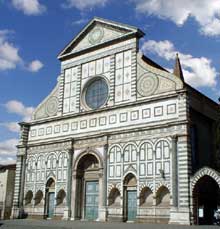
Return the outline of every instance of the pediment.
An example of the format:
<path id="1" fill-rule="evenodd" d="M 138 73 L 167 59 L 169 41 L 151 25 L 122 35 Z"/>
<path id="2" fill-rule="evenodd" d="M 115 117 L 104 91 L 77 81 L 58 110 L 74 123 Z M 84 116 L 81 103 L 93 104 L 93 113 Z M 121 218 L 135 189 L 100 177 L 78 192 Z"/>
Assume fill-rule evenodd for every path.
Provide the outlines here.
<path id="1" fill-rule="evenodd" d="M 110 21 L 105 19 L 95 18 L 93 20 L 89 22 L 81 32 L 69 43 L 59 55 L 58 58 L 63 58 L 61 57 L 66 56 L 69 54 L 77 53 L 77 52 L 91 48 L 112 41 L 134 34 L 135 34 L 140 37 L 144 35 L 144 33 L 138 29 L 138 28 L 119 23 Z"/>

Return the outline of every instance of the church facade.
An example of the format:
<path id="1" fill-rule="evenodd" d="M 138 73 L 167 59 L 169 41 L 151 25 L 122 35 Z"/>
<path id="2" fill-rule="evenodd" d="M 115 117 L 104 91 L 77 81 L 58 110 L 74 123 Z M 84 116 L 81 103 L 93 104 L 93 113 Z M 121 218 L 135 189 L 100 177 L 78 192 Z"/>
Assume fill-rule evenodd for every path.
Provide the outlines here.
<path id="1" fill-rule="evenodd" d="M 220 182 L 219 169 L 219 149 L 216 136 L 217 124 L 219 120 L 219 105 L 203 95 L 185 83 L 178 57 L 177 56 L 174 73 L 169 72 L 142 54 L 139 49 L 139 39 L 144 36 L 143 32 L 135 27 L 95 17 L 62 51 L 58 56 L 61 63 L 61 71 L 55 88 L 36 109 L 30 122 L 21 124 L 21 133 L 18 148 L 14 199 L 13 208 L 13 217 L 57 218 L 77 220 L 156 222 L 175 223 L 179 224 L 208 223 L 211 219 L 212 212 L 218 207 Z"/>

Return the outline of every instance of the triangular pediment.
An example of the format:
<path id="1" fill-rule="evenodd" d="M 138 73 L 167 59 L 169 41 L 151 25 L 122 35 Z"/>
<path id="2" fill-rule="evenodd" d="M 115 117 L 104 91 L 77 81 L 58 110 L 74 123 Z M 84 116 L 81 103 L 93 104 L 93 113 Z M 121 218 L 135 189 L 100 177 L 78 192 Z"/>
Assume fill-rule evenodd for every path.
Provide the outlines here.
<path id="1" fill-rule="evenodd" d="M 135 34 L 140 37 L 144 35 L 144 33 L 138 29 L 138 28 L 119 23 L 110 21 L 105 19 L 95 18 L 93 20 L 89 22 L 81 32 L 69 43 L 59 55 L 58 58 L 61 58 L 70 54 L 72 54 L 94 47 L 125 37 L 130 35 Z"/>

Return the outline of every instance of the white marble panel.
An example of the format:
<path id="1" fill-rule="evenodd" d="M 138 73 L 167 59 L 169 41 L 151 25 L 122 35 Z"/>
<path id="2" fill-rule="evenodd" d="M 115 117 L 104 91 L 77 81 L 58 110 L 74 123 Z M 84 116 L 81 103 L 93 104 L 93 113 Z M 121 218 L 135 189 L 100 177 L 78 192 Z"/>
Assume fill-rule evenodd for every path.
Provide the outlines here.
<path id="1" fill-rule="evenodd" d="M 89 63 L 89 76 L 94 76 L 96 72 L 95 67 L 96 67 L 95 64 L 96 66 L 95 61 L 93 61 Z"/>
<path id="2" fill-rule="evenodd" d="M 120 86 L 115 86 L 115 102 L 121 102 L 123 99 L 123 86 L 119 85 Z"/>
<path id="3" fill-rule="evenodd" d="M 130 83 L 131 81 L 131 67 L 128 67 L 124 68 L 124 83 Z"/>
<path id="4" fill-rule="evenodd" d="M 75 97 L 71 97 L 70 100 L 70 112 L 74 112 L 77 111 L 76 108 L 76 95 Z"/>
<path id="5" fill-rule="evenodd" d="M 88 67 L 89 67 L 88 63 L 84 64 L 82 66 L 82 78 L 87 78 L 89 74 L 89 72 Z"/>
<path id="6" fill-rule="evenodd" d="M 121 165 L 117 165 L 116 168 L 116 176 L 119 177 L 121 176 Z"/>
<path id="7" fill-rule="evenodd" d="M 64 98 L 66 98 L 70 97 L 70 91 L 71 93 L 70 86 L 71 84 L 70 83 L 66 83 L 65 85 L 64 92 Z"/>
<path id="8" fill-rule="evenodd" d="M 100 59 L 96 61 L 96 75 L 102 74 L 103 72 L 103 59 Z"/>
<path id="9" fill-rule="evenodd" d="M 167 174 L 171 173 L 170 172 L 170 163 L 171 162 L 168 161 L 164 162 L 164 172 Z"/>
<path id="10" fill-rule="evenodd" d="M 71 81 L 72 69 L 70 68 L 68 69 L 66 69 L 65 72 L 65 83 L 69 83 Z"/>
<path id="11" fill-rule="evenodd" d="M 116 54 L 116 69 L 123 68 L 123 52 L 121 53 Z"/>
<path id="12" fill-rule="evenodd" d="M 130 100 L 131 96 L 131 84 L 129 83 L 127 84 L 125 84 L 124 87 L 124 100 Z"/>
<path id="13" fill-rule="evenodd" d="M 123 69 L 118 69 L 116 70 L 115 79 L 115 85 L 119 85 L 123 84 Z"/>
<path id="14" fill-rule="evenodd" d="M 110 163 L 114 163 L 114 155 L 116 155 L 112 152 L 111 152 L 109 157 L 109 161 Z"/>
<path id="15" fill-rule="evenodd" d="M 63 111 L 64 113 L 68 113 L 70 109 L 70 105 L 69 107 L 70 102 L 69 98 L 65 99 L 64 100 Z"/>
<path id="16" fill-rule="evenodd" d="M 109 166 L 109 176 L 112 177 L 114 176 L 114 166 Z"/>
<path id="17" fill-rule="evenodd" d="M 108 56 L 109 57 L 105 57 L 104 60 L 104 72 L 109 72 L 110 70 L 110 57 Z"/>
<path id="18" fill-rule="evenodd" d="M 77 87 L 77 81 L 73 81 L 71 84 L 71 96 L 75 96 L 77 93 L 76 89 Z"/>
<path id="19" fill-rule="evenodd" d="M 154 163 L 151 162 L 147 163 L 147 175 L 153 175 L 153 164 Z"/>
<path id="20" fill-rule="evenodd" d="M 73 67 L 72 70 L 72 80 L 70 81 L 76 81 L 77 80 L 78 68 L 79 67 Z"/>
<path id="21" fill-rule="evenodd" d="M 142 176 L 146 174 L 145 165 L 145 163 L 140 163 L 140 175 L 142 175 Z"/>
<path id="22" fill-rule="evenodd" d="M 124 54 L 124 64 L 125 68 L 126 66 L 130 66 L 131 64 L 131 59 L 132 53 L 131 55 L 131 50 L 127 50 L 129 51 L 125 51 Z"/>

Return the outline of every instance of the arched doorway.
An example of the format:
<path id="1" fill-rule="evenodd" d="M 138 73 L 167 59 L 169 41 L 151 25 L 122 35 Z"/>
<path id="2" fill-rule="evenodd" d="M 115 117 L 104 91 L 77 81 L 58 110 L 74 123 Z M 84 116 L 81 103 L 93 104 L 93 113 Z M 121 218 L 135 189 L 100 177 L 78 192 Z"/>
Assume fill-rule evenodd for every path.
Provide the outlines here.
<path id="1" fill-rule="evenodd" d="M 51 178 L 47 181 L 46 186 L 46 193 L 45 210 L 45 214 L 47 218 L 52 218 L 54 216 L 55 200 L 55 180 L 52 178 Z"/>
<path id="2" fill-rule="evenodd" d="M 199 224 L 208 225 L 213 224 L 213 220 L 214 212 L 220 204 L 220 190 L 218 185 L 216 181 L 211 177 L 207 175 L 205 175 L 198 180 L 194 187 L 193 193 L 194 217 L 195 224 Z"/>
<path id="3" fill-rule="evenodd" d="M 132 174 L 130 173 L 125 177 L 124 182 L 124 200 L 123 215 L 124 221 L 133 221 L 136 219 L 137 211 L 137 182 L 136 177 Z"/>
<path id="4" fill-rule="evenodd" d="M 98 219 L 99 199 L 99 171 L 100 167 L 97 157 L 92 154 L 85 154 L 79 161 L 77 165 L 76 176 L 76 218 L 81 219 L 91 220 L 95 220 Z"/>

